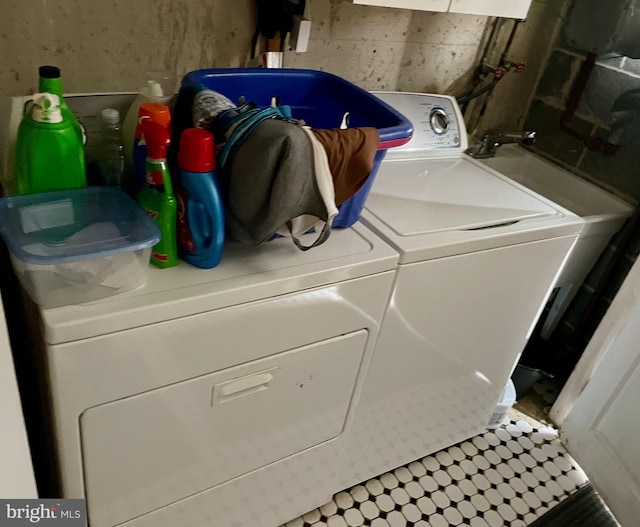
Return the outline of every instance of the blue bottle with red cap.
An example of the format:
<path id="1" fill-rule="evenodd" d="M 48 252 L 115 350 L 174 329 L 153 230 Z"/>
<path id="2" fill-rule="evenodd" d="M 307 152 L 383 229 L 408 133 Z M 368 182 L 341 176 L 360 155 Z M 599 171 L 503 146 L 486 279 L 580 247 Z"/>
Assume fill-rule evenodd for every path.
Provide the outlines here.
<path id="1" fill-rule="evenodd" d="M 178 211 L 178 224 L 177 228 L 179 257 L 197 267 L 207 269 L 217 266 L 221 260 L 225 235 L 224 211 L 216 173 L 214 139 L 212 133 L 202 129 L 191 128 L 185 130 L 180 137 L 178 164 L 180 171 L 180 186 L 177 191 Z"/>

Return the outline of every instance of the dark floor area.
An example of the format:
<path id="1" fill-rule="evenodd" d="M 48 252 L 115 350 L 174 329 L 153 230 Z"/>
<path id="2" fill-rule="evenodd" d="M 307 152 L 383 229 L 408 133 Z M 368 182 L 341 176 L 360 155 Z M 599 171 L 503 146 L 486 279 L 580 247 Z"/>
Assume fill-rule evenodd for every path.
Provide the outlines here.
<path id="1" fill-rule="evenodd" d="M 553 508 L 529 526 L 531 527 L 619 527 L 619 524 L 601 499 L 589 483 L 568 498 Z"/>

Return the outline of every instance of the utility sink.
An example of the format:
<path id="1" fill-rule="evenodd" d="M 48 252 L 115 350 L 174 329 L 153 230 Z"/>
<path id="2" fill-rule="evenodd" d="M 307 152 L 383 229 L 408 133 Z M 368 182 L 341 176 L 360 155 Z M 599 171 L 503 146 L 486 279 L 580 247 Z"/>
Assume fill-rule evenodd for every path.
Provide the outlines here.
<path id="1" fill-rule="evenodd" d="M 593 222 L 621 216 L 625 218 L 633 213 L 634 207 L 604 190 L 514 144 L 500 147 L 495 157 L 481 160 L 485 164 L 502 174 L 558 204 L 585 219 Z"/>
<path id="2" fill-rule="evenodd" d="M 584 219 L 585 225 L 556 282 L 557 290 L 541 330 L 541 337 L 549 338 L 583 281 L 606 247 L 613 235 L 618 232 L 628 217 L 634 213 L 635 207 L 581 178 L 545 160 L 517 145 L 504 145 L 499 148 L 495 157 L 478 161 L 535 192 L 547 198 Z"/>

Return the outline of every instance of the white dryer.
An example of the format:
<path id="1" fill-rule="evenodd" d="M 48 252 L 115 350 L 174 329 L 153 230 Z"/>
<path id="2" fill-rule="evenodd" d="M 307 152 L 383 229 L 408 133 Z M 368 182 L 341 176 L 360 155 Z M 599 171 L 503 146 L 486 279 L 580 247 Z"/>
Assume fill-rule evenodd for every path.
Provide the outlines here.
<path id="1" fill-rule="evenodd" d="M 379 93 L 375 94 L 409 118 L 414 126 L 414 137 L 406 146 L 390 151 L 378 172 L 361 220 L 398 250 L 400 258 L 393 291 L 348 442 L 347 458 L 349 466 L 345 486 L 405 464 L 482 432 L 546 301 L 555 280 L 582 227 L 582 219 L 463 155 L 468 143 L 464 123 L 455 100 L 445 96 L 399 93 Z"/>
<path id="2" fill-rule="evenodd" d="M 92 527 L 276 526 L 325 503 L 340 489 L 344 431 L 350 424 L 379 327 L 390 294 L 398 258 L 395 251 L 359 223 L 350 229 L 336 230 L 321 248 L 302 253 L 286 240 L 274 240 L 255 249 L 228 243 L 221 266 L 206 271 L 181 263 L 173 269 L 150 269 L 148 284 L 139 290 L 85 304 L 43 310 L 45 350 L 63 498 L 87 498 L 89 520 Z"/>

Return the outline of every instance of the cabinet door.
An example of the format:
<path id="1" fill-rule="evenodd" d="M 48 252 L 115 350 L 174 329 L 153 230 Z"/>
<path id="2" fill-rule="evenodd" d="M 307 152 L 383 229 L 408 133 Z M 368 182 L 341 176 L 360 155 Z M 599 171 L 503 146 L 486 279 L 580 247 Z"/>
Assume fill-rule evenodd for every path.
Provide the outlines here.
<path id="1" fill-rule="evenodd" d="M 525 19 L 527 15 L 532 0 L 451 0 L 449 11 L 453 12 L 480 15 L 505 17 Z"/>
<path id="2" fill-rule="evenodd" d="M 427 11 L 444 12 L 448 11 L 458 13 L 515 18 L 523 19 L 527 16 L 531 2 L 531 0 L 354 0 L 354 4 L 398 8 Z"/>
<path id="3" fill-rule="evenodd" d="M 0 493 L 3 498 L 37 498 L 37 492 L 32 463 L 29 451 L 29 447 L 12 356 L 2 304 L 0 298 L 0 409 L 2 413 L 3 428 L 0 438 Z"/>
<path id="4" fill-rule="evenodd" d="M 578 461 L 599 493 L 621 524 L 626 526 L 637 525 L 640 514 L 640 444 L 637 439 L 640 432 L 637 407 L 640 396 L 640 353 L 637 346 L 640 336 L 640 261 L 636 261 L 589 344 L 568 384 L 572 388 L 581 383 L 580 379 L 586 383 L 562 425 L 562 437 L 568 450 Z M 580 392 L 574 391 L 574 396 Z"/>
<path id="5" fill-rule="evenodd" d="M 354 0 L 354 4 L 368 5 L 375 6 L 398 8 L 427 11 L 433 11 L 444 12 L 449 10 L 450 0 Z"/>

